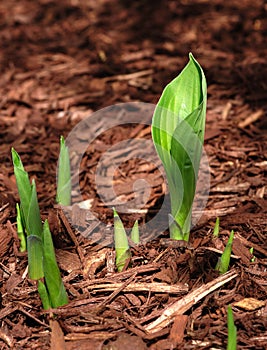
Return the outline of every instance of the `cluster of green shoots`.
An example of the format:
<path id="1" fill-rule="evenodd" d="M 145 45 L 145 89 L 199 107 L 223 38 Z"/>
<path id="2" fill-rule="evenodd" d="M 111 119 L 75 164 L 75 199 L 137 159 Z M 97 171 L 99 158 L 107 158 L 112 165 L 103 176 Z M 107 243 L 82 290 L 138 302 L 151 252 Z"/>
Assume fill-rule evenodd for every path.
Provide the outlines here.
<path id="1" fill-rule="evenodd" d="M 169 229 L 171 239 L 189 241 L 192 213 L 192 207 L 195 195 L 197 181 L 204 139 L 207 97 L 207 93 L 206 80 L 202 69 L 198 62 L 194 59 L 193 55 L 189 53 L 189 62 L 179 75 L 165 87 L 154 112 L 152 123 L 152 136 L 155 147 L 164 167 L 168 183 L 171 202 L 171 212 L 169 215 Z M 121 271 L 130 257 L 129 247 L 126 233 L 122 223 L 116 211 L 114 209 L 114 228 L 117 270 Z M 219 259 L 215 269 L 221 273 L 228 271 L 234 236 L 234 232 L 232 231 L 224 251 Z M 217 218 L 214 230 L 214 237 L 219 236 L 219 218 Z M 134 230 L 138 230 L 138 224 L 136 222 L 131 234 L 132 237 Z M 131 237 L 132 242 L 136 240 Z M 138 233 L 138 243 L 139 241 L 139 230 Z"/>
<path id="2" fill-rule="evenodd" d="M 165 170 L 169 187 L 171 203 L 171 212 L 169 216 L 169 230 L 171 239 L 188 241 L 191 227 L 192 210 L 204 139 L 207 96 L 206 80 L 202 68 L 190 53 L 188 63 L 181 73 L 170 83 L 165 88 L 154 112 L 152 123 L 152 136 L 154 144 Z M 16 151 L 12 148 L 12 155 L 17 185 L 21 203 L 17 205 L 17 222 L 18 234 L 21 244 L 21 251 L 27 250 L 28 254 L 29 278 L 38 281 L 38 289 L 44 309 L 54 308 L 66 304 L 68 299 L 56 260 L 52 239 L 47 220 L 42 224 L 37 197 L 35 181 L 30 182 L 28 174 L 24 169 L 22 162 Z M 61 137 L 58 174 L 56 202 L 64 206 L 71 205 L 71 181 L 69 152 L 63 137 Z M 122 271 L 131 257 L 128 239 L 124 226 L 116 210 L 113 208 L 114 218 L 114 236 L 116 256 L 116 266 L 118 271 Z M 228 271 L 234 233 L 231 232 L 226 248 L 219 260 L 216 269 L 221 273 Z M 131 242 L 137 245 L 140 240 L 137 220 L 131 231 Z M 219 220 L 217 220 L 214 231 L 214 236 L 219 235 Z"/>
<path id="3" fill-rule="evenodd" d="M 28 173 L 24 169 L 23 164 L 17 152 L 12 147 L 12 156 L 16 181 L 20 199 L 20 204 L 16 204 L 17 212 L 17 224 L 18 236 L 20 240 L 20 249 L 22 252 L 27 250 L 28 260 L 28 270 L 29 278 L 37 281 L 39 294 L 41 298 L 44 309 L 55 308 L 64 305 L 68 303 L 68 297 L 61 277 L 59 268 L 57 264 L 53 242 L 47 219 L 42 224 L 37 196 L 35 181 L 30 182 Z M 57 200 L 59 204 L 66 205 L 70 204 L 70 169 L 68 149 L 65 145 L 64 138 L 61 137 L 60 153 L 59 160 L 60 164 L 59 169 L 57 189 Z"/>

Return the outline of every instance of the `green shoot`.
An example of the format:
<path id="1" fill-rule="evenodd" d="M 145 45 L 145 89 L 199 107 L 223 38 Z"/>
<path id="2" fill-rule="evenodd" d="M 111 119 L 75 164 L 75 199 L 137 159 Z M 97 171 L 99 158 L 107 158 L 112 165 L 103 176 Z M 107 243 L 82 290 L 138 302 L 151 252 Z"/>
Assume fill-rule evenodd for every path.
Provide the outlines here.
<path id="1" fill-rule="evenodd" d="M 252 246 L 249 250 L 249 251 L 251 255 L 252 256 L 250 261 L 253 262 L 255 262 L 256 258 L 254 255 L 254 249 Z"/>
<path id="2" fill-rule="evenodd" d="M 140 243 L 140 237 L 138 224 L 138 220 L 136 220 L 131 231 L 131 239 L 133 243 L 138 244 Z"/>
<path id="3" fill-rule="evenodd" d="M 25 230 L 27 234 L 27 247 L 28 251 L 29 273 L 29 277 L 32 279 L 37 280 L 44 277 L 43 271 L 43 267 L 41 261 L 42 254 L 40 253 L 42 249 L 41 245 L 42 237 L 42 225 L 39 207 L 37 197 L 36 188 L 34 180 L 30 183 L 28 173 L 24 169 L 23 165 L 19 156 L 16 151 L 12 147 L 12 157 L 13 161 L 14 169 L 18 190 L 20 198 L 20 207 L 21 221 L 25 226 Z"/>
<path id="4" fill-rule="evenodd" d="M 116 266 L 118 271 L 121 272 L 123 269 L 128 259 L 130 259 L 131 255 L 129 247 L 127 235 L 123 224 L 115 208 L 113 208 L 114 218 L 114 239 L 115 243 L 116 261 Z"/>
<path id="5" fill-rule="evenodd" d="M 219 224 L 220 226 L 220 220 L 218 216 L 216 219 L 216 220 L 213 232 L 213 237 L 216 238 L 214 237 L 219 237 L 219 232 L 220 228 Z"/>
<path id="6" fill-rule="evenodd" d="M 17 218 L 17 231 L 18 237 L 20 241 L 20 252 L 25 252 L 27 249 L 26 245 L 26 241 L 24 231 L 23 224 L 21 216 L 20 208 L 18 203 L 16 204 Z"/>
<path id="7" fill-rule="evenodd" d="M 24 169 L 23 165 L 19 156 L 16 151 L 12 148 L 12 155 L 16 180 L 21 203 L 17 207 L 17 222 L 19 234 L 26 232 L 27 236 L 28 263 L 29 269 L 29 277 L 34 280 L 38 280 L 38 290 L 45 310 L 51 307 L 56 307 L 64 305 L 68 303 L 68 298 L 62 281 L 60 276 L 60 272 L 56 260 L 51 234 L 47 220 L 42 226 L 37 196 L 36 187 L 34 180 L 30 183 L 28 174 Z M 25 243 L 25 236 L 24 239 L 24 248 L 26 248 Z"/>
<path id="8" fill-rule="evenodd" d="M 38 280 L 38 292 L 40 296 L 43 305 L 43 309 L 45 310 L 49 310 L 51 307 L 51 305 L 47 289 L 44 283 L 40 280 Z"/>
<path id="9" fill-rule="evenodd" d="M 171 203 L 171 214 L 175 221 L 170 227 L 170 236 L 174 239 L 188 241 L 191 227 L 192 207 L 195 194 L 197 179 L 204 139 L 207 93 L 206 80 L 202 69 L 191 53 L 189 55 L 189 62 L 180 74 L 170 83 L 165 88 L 154 112 L 152 123 L 152 135 L 154 144 L 164 166 L 169 187 Z"/>
<path id="10" fill-rule="evenodd" d="M 43 226 L 43 264 L 44 268 L 45 284 L 47 288 L 52 308 L 55 308 L 64 305 L 68 303 L 68 297 L 63 283 L 60 274 L 55 255 L 53 243 L 49 226 L 47 219 Z"/>
<path id="11" fill-rule="evenodd" d="M 70 163 L 69 150 L 65 143 L 63 136 L 61 136 L 60 141 L 60 147 L 59 164 L 58 168 L 57 189 L 56 202 L 61 205 L 65 206 L 69 206 L 71 203 L 71 184 Z"/>
<path id="12" fill-rule="evenodd" d="M 228 333 L 227 350 L 236 350 L 237 346 L 237 329 L 234 323 L 234 319 L 232 309 L 230 305 L 229 304 L 227 311 L 227 321 Z"/>
<path id="13" fill-rule="evenodd" d="M 215 270 L 219 271 L 221 275 L 222 274 L 225 273 L 228 271 L 230 260 L 232 250 L 232 246 L 234 237 L 234 231 L 232 230 L 229 237 L 228 241 L 224 250 L 221 256 L 218 260 L 218 262 L 215 268 Z"/>

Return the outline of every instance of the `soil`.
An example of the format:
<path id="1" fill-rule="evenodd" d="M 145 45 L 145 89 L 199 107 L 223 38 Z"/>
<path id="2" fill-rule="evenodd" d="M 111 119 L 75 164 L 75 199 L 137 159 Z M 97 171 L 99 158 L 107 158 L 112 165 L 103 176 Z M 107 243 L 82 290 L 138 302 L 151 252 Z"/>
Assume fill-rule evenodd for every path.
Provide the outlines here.
<path id="1" fill-rule="evenodd" d="M 1 319 L 0 348 L 8 349 L 225 349 L 227 345 L 227 307 L 232 304 L 238 340 L 238 349 L 267 349 L 267 247 L 266 243 L 267 195 L 267 135 L 266 131 L 267 93 L 266 1 L 262 0 L 248 1 L 196 0 L 170 1 L 86 0 L 38 0 L 0 1 L 1 72 L 0 131 L 1 138 L 0 211 L 0 265 Z M 95 177 L 98 163 L 107 150 L 128 138 L 151 141 L 150 126 L 141 123 L 118 126 L 104 132 L 88 145 L 79 165 L 79 182 L 83 199 L 90 203 L 90 210 L 100 221 L 91 220 L 86 216 L 89 210 L 81 209 L 74 192 L 73 206 L 65 210 L 55 206 L 56 174 L 60 135 L 67 137 L 74 127 L 102 108 L 119 103 L 139 102 L 156 103 L 165 85 L 178 74 L 187 62 L 189 52 L 193 53 L 204 69 L 208 84 L 208 100 L 205 149 L 209 161 L 210 187 L 208 201 L 202 217 L 192 230 L 189 243 L 181 245 L 168 240 L 168 230 L 163 230 L 155 235 L 144 232 L 145 242 L 131 248 L 132 258 L 124 272 L 116 273 L 112 243 L 112 209 L 98 193 Z M 42 219 L 48 218 L 56 249 L 56 254 L 69 297 L 69 305 L 48 312 L 44 311 L 34 282 L 27 278 L 27 254 L 19 251 L 15 205 L 19 200 L 10 153 L 11 146 L 17 150 L 31 178 L 36 180 Z M 139 156 L 136 147 L 129 158 L 118 149 L 112 148 L 110 164 L 119 155 L 123 161 L 116 169 L 114 180 L 115 198 L 134 201 L 133 183 L 143 178 L 149 183 L 150 191 L 147 202 L 143 205 L 133 202 L 139 209 L 122 213 L 121 217 L 126 227 L 131 227 L 137 218 L 141 225 L 157 215 L 167 194 L 166 183 L 157 165 Z M 228 278 L 220 284 L 221 278 L 214 268 L 232 229 L 236 233 Z M 216 239 L 212 238 L 216 217 L 220 217 L 220 236 Z M 129 113 L 140 114 L 140 105 L 129 104 Z M 165 309 L 172 313 L 165 323 L 158 323 Z M 102 168 L 98 180 L 104 184 L 108 170 Z M 86 140 L 86 131 L 79 130 L 77 138 Z M 179 300 L 184 301 L 183 308 L 175 309 Z M 167 212 L 162 217 L 167 220 Z"/>

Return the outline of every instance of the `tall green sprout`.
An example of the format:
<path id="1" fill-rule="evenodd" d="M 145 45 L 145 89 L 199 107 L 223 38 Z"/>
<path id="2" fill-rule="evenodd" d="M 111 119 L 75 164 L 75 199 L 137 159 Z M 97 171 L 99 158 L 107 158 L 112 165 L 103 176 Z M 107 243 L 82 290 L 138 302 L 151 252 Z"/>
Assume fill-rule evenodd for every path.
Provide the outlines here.
<path id="1" fill-rule="evenodd" d="M 71 180 L 70 165 L 69 150 L 65 143 L 64 137 L 62 136 L 61 135 L 60 142 L 60 148 L 59 163 L 58 170 L 57 187 L 56 202 L 64 206 L 69 206 L 71 203 Z"/>
<path id="2" fill-rule="evenodd" d="M 42 224 L 34 179 L 30 184 L 28 173 L 24 169 L 22 162 L 17 152 L 12 147 L 12 156 L 15 174 L 20 200 L 20 206 L 17 204 L 17 211 L 18 233 L 22 234 L 26 231 L 27 239 L 27 243 L 29 274 L 29 278 L 38 281 L 38 291 L 42 301 L 44 309 L 61 306 L 68 303 L 68 299 L 66 291 L 60 276 L 60 272 L 56 261 L 52 238 L 47 220 L 42 226 Z M 21 240 L 21 248 L 23 242 Z"/>
<path id="3" fill-rule="evenodd" d="M 234 323 L 234 321 L 233 312 L 231 306 L 229 305 L 227 309 L 227 321 L 228 333 L 227 350 L 236 350 L 237 346 L 237 329 Z"/>
<path id="4" fill-rule="evenodd" d="M 207 93 L 206 80 L 202 69 L 198 62 L 194 59 L 193 55 L 189 53 L 189 62 L 180 74 L 170 83 L 165 88 L 154 112 L 152 123 L 152 135 L 154 144 L 165 169 L 170 192 L 171 208 L 170 233 L 171 238 L 181 240 L 189 240 L 192 212 L 192 206 L 195 194 L 197 180 L 204 139 L 206 112 Z"/>
<path id="5" fill-rule="evenodd" d="M 24 226 L 27 236 L 27 244 L 29 268 L 29 277 L 32 279 L 37 280 L 44 277 L 43 266 L 39 258 L 40 254 L 42 257 L 42 235 L 43 229 L 37 197 L 35 181 L 30 182 L 28 174 L 24 169 L 22 162 L 17 152 L 12 147 L 12 156 L 16 181 L 20 198 L 20 208 L 21 220 Z"/>

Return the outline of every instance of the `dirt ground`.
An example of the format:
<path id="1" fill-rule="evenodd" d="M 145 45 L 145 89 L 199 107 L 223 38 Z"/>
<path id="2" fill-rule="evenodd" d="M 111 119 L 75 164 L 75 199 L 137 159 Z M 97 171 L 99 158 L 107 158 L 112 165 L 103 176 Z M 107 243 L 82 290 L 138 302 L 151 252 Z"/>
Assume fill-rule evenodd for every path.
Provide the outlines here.
<path id="1" fill-rule="evenodd" d="M 219 0 L 148 1 L 108 0 L 38 0 L 0 1 L 0 95 L 0 167 L 0 304 L 0 349 L 31 349 L 225 349 L 227 342 L 227 306 L 232 305 L 238 337 L 238 349 L 267 349 L 267 344 L 267 185 L 266 181 L 267 163 L 267 61 L 267 23 L 266 19 L 267 5 L 264 0 L 223 1 Z M 165 85 L 178 74 L 187 62 L 189 52 L 193 53 L 205 71 L 208 84 L 208 102 L 205 147 L 210 167 L 210 191 L 207 206 L 201 219 L 192 231 L 189 245 L 184 247 L 165 246 L 167 232 L 138 246 L 132 247 L 132 260 L 127 269 L 120 273 L 114 272 L 114 249 L 103 239 L 102 225 L 87 226 L 87 239 L 82 235 L 84 211 L 76 205 L 67 213 L 55 207 L 56 173 L 60 134 L 66 137 L 75 125 L 103 107 L 134 101 L 156 103 Z M 48 313 L 43 310 L 34 281 L 27 279 L 27 254 L 19 252 L 19 242 L 17 237 L 15 204 L 19 201 L 11 159 L 11 146 L 18 151 L 31 178 L 35 177 L 42 218 L 48 218 L 56 247 L 56 254 L 70 301 L 68 305 Z M 112 211 L 99 197 L 94 179 L 99 159 L 108 148 L 125 139 L 125 134 L 150 141 L 150 126 L 136 124 L 116 127 L 100 136 L 88 147 L 79 166 L 79 181 L 84 199 L 90 200 L 93 212 L 112 232 Z M 122 164 L 114 179 L 118 194 L 132 200 L 134 193 L 129 187 L 137 179 L 148 178 L 151 185 L 150 197 L 143 210 L 121 215 L 126 226 L 131 227 L 135 219 L 145 222 L 160 209 L 167 185 L 153 163 L 133 158 Z M 214 268 L 232 229 L 235 234 L 230 270 L 223 282 Z M 157 322 L 165 310 L 173 310 L 178 300 L 184 300 L 186 306 L 175 313 L 163 324 Z M 212 233 L 216 217 L 220 218 L 220 237 L 214 240 Z M 73 215 L 77 225 L 71 225 L 68 215 Z"/>

